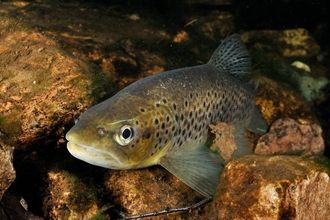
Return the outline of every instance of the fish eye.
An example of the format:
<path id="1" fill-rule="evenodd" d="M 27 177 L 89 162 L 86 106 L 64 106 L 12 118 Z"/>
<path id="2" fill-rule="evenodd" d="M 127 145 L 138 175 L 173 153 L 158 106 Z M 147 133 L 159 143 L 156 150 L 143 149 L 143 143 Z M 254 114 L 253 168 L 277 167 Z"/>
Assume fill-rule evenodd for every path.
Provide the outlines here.
<path id="1" fill-rule="evenodd" d="M 128 125 L 124 125 L 120 130 L 120 132 L 119 137 L 120 135 L 120 140 L 124 146 L 125 145 L 128 144 L 133 139 L 134 135 L 134 131 L 132 127 Z"/>
<path id="2" fill-rule="evenodd" d="M 102 127 L 98 127 L 100 128 L 97 128 L 97 131 L 98 135 L 102 137 L 102 136 L 106 135 L 107 131 Z"/>

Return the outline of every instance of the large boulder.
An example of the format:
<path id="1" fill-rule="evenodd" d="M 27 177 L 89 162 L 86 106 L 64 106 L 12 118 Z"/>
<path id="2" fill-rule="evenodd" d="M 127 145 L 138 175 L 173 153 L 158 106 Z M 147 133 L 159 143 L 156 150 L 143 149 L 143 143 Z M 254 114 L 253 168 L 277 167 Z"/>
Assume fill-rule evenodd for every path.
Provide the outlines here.
<path id="1" fill-rule="evenodd" d="M 297 156 L 267 156 L 249 155 L 230 161 L 224 170 L 221 177 L 221 182 L 219 186 L 209 214 L 206 219 L 265 219 L 324 219 L 328 219 L 328 214 L 330 211 L 330 196 L 329 171 L 326 165 L 329 164 L 329 160 L 324 158 L 319 160 L 320 162 Z"/>

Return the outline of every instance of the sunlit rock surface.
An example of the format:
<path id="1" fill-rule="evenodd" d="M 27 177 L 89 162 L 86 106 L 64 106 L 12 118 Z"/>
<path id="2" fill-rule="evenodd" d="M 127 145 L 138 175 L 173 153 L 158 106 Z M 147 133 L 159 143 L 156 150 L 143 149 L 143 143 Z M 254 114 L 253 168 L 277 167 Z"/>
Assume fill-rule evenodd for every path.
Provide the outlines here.
<path id="1" fill-rule="evenodd" d="M 319 163 L 306 158 L 291 156 L 276 156 L 270 157 L 253 155 L 249 155 L 230 161 L 224 170 L 221 177 L 221 183 L 219 186 L 209 214 L 207 219 L 236 219 L 234 220 L 257 219 L 269 220 L 278 219 L 328 219 L 330 208 L 330 192 L 329 171 L 327 167 L 329 164 L 329 159 L 324 159 Z"/>

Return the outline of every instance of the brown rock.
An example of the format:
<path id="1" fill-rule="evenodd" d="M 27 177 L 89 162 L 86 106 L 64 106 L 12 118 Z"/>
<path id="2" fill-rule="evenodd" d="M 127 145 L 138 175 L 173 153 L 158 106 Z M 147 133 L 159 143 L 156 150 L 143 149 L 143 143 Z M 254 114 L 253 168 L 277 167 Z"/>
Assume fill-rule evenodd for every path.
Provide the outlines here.
<path id="1" fill-rule="evenodd" d="M 49 194 L 44 198 L 43 204 L 44 216 L 48 219 L 66 220 L 67 219 L 78 219 L 85 220 L 93 218 L 98 212 L 99 208 L 97 204 L 97 198 L 94 189 L 85 184 L 83 181 L 76 176 L 65 171 L 53 170 L 48 173 Z"/>
<path id="2" fill-rule="evenodd" d="M 91 101 L 87 94 L 91 91 L 80 89 L 92 86 L 84 72 L 88 72 L 88 65 L 80 60 L 70 55 L 61 49 L 59 44 L 54 40 L 34 30 L 30 30 L 24 27 L 24 24 L 7 16 L 2 16 L 0 22 L 0 40 L 5 47 L 0 49 L 0 58 L 2 67 L 0 71 L 0 128 L 13 142 L 18 143 L 17 148 L 24 148 L 29 143 L 37 141 L 54 131 L 54 128 L 60 127 L 61 124 L 65 124 L 72 120 L 73 111 L 80 110 L 82 112 Z"/>
<path id="3" fill-rule="evenodd" d="M 12 184 L 16 177 L 16 173 L 12 163 L 13 157 L 13 153 L 14 147 L 4 144 L 0 139 L 0 200 L 5 192 L 11 184 Z"/>
<path id="4" fill-rule="evenodd" d="M 262 154 L 264 155 L 278 153 L 303 152 L 303 155 L 322 155 L 325 148 L 324 141 L 322 137 L 322 130 L 320 126 L 315 124 L 313 125 L 302 125 L 291 119 L 280 119 L 275 121 L 271 127 L 269 132 L 261 137 L 258 142 L 255 151 L 256 154 Z"/>
<path id="5" fill-rule="evenodd" d="M 108 177 L 105 178 L 105 183 L 106 187 L 110 192 L 114 198 L 114 204 L 118 204 L 122 206 L 121 211 L 128 216 L 153 212 L 169 208 L 178 208 L 192 205 L 204 199 L 204 197 L 183 183 L 165 169 L 158 167 L 151 167 L 153 168 L 135 170 L 111 171 L 108 172 Z M 188 218 L 195 219 L 200 219 L 198 210 L 194 211 L 190 213 L 184 212 L 172 213 L 155 217 L 147 218 L 148 219 L 184 219 Z M 114 207 L 118 209 L 119 207 Z"/>
<path id="6" fill-rule="evenodd" d="M 230 161 L 226 166 L 222 174 L 220 184 L 207 219 L 245 219 L 324 219 L 328 219 L 328 214 L 330 211 L 330 195 L 329 170 L 324 166 L 306 158 L 290 156 L 278 156 L 270 157 L 254 155 L 250 155 Z M 323 159 L 325 163 L 329 163 L 329 159 Z"/>

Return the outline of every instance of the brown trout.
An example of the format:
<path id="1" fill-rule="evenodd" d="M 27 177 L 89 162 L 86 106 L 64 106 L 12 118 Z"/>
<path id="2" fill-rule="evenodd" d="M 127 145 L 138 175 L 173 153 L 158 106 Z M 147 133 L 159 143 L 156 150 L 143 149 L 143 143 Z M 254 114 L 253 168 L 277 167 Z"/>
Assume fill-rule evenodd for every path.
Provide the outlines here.
<path id="1" fill-rule="evenodd" d="M 251 64 L 248 52 L 239 35 L 235 34 L 226 38 L 214 53 L 207 64 L 191 67 L 182 68 L 164 72 L 144 78 L 133 83 L 120 91 L 115 95 L 107 100 L 90 108 L 79 117 L 76 123 L 66 135 L 68 141 L 67 148 L 73 156 L 94 165 L 112 169 L 136 169 L 159 164 L 165 168 L 189 186 L 205 196 L 209 197 L 214 195 L 220 178 L 220 173 L 225 163 L 218 153 L 212 152 L 206 145 L 211 135 L 209 125 L 219 122 L 230 122 L 234 129 L 237 149 L 233 156 L 253 153 L 248 142 L 244 135 L 245 129 L 258 133 L 264 133 L 268 126 L 255 106 L 256 91 L 251 84 L 243 82 L 242 78 L 250 74 Z"/>

